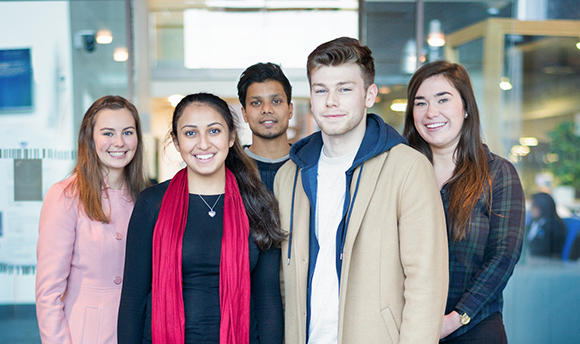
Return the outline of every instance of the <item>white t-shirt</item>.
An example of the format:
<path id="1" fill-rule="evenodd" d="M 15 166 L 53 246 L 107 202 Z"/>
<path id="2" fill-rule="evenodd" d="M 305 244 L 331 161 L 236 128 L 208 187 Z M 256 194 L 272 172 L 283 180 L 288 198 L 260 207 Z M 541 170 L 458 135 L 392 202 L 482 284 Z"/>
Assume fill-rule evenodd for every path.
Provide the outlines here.
<path id="1" fill-rule="evenodd" d="M 309 344 L 336 344 L 338 332 L 339 300 L 339 284 L 336 267 L 336 240 L 337 230 L 342 218 L 346 187 L 346 178 L 345 173 L 352 164 L 357 151 L 345 156 L 331 158 L 325 155 L 323 148 L 318 163 L 316 212 L 315 231 L 319 244 L 319 248 L 311 287 L 309 337 Z"/>

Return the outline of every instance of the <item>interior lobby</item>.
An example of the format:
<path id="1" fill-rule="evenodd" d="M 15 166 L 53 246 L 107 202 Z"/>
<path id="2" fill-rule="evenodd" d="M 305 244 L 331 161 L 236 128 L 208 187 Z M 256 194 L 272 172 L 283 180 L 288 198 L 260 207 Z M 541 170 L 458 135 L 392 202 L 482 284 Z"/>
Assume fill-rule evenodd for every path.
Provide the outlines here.
<path id="1" fill-rule="evenodd" d="M 36 248 L 40 212 L 44 196 L 51 186 L 70 174 L 76 163 L 79 126 L 88 107 L 103 95 L 121 95 L 136 105 L 142 122 L 146 175 L 151 181 L 164 182 L 185 165 L 168 136 L 175 105 L 186 95 L 206 91 L 225 99 L 238 118 L 238 134 L 243 144 L 250 144 L 253 135 L 243 119 L 236 86 L 243 70 L 257 62 L 279 63 L 292 85 L 294 113 L 287 131 L 291 143 L 319 130 L 310 109 L 310 88 L 305 70 L 308 53 L 323 42 L 342 36 L 355 37 L 372 49 L 376 70 L 377 100 L 369 112 L 376 113 L 399 132 L 403 132 L 408 81 L 421 64 L 444 59 L 462 64 L 470 75 L 479 108 L 484 142 L 497 154 L 509 160 L 517 170 L 525 192 L 527 209 L 533 193 L 545 192 L 551 195 L 568 230 L 564 249 L 557 258 L 536 257 L 525 248 L 503 295 L 503 317 L 509 344 L 580 343 L 580 261 L 569 255 L 575 238 L 580 236 L 580 1 L 574 0 L 215 0 L 42 0 L 34 1 L 0 1 L 0 191 L 0 294 L 0 343 L 40 343 L 35 310 Z"/>

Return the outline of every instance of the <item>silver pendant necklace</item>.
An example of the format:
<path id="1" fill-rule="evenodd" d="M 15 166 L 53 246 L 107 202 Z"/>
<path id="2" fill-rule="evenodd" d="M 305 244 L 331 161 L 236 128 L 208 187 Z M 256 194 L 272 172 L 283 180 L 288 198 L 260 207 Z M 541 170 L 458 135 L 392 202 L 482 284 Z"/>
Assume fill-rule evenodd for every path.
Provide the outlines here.
<path id="1" fill-rule="evenodd" d="M 213 206 L 210 206 L 201 195 L 198 194 L 199 197 L 205 204 L 210 210 L 208 211 L 208 215 L 213 218 L 216 214 L 216 213 L 214 210 L 214 209 L 222 194 L 218 195 L 218 196 Z"/>

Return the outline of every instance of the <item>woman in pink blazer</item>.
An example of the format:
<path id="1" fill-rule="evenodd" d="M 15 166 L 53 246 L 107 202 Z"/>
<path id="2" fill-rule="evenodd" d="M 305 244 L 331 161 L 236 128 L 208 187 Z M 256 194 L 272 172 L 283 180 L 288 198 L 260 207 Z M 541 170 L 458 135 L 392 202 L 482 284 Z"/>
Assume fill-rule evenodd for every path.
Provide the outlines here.
<path id="1" fill-rule="evenodd" d="M 143 172 L 142 139 L 139 117 L 135 106 L 120 96 L 106 96 L 97 100 L 87 111 L 81 124 L 78 139 L 78 157 L 76 166 L 71 176 L 51 187 L 46 195 L 40 217 L 37 253 L 36 306 L 40 335 L 43 343 L 116 343 L 117 314 L 121 291 L 125 251 L 125 237 L 129 220 L 137 194 L 147 185 Z"/>

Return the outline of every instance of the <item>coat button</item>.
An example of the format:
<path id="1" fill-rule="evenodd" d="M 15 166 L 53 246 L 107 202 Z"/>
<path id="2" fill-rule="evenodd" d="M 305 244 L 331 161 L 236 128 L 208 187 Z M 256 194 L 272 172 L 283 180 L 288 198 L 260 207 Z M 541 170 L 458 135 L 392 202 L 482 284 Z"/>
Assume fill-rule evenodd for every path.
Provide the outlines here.
<path id="1" fill-rule="evenodd" d="M 115 233 L 114 233 L 113 237 L 117 240 L 121 240 L 123 239 L 123 235 L 121 233 L 117 232 Z"/>
<path id="2" fill-rule="evenodd" d="M 122 280 L 123 279 L 119 276 L 116 276 L 113 281 L 115 285 L 116 284 L 117 285 L 121 284 Z"/>

